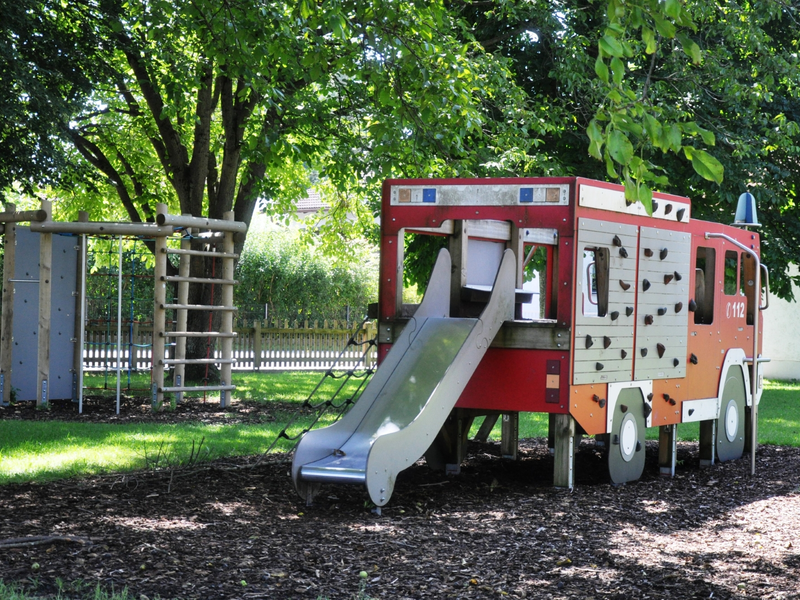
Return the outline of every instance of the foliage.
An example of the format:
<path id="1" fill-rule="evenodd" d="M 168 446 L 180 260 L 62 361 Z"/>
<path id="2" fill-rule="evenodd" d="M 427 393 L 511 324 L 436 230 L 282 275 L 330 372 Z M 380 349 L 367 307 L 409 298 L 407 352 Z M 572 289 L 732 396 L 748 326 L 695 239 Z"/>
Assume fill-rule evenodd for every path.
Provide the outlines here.
<path id="1" fill-rule="evenodd" d="M 0 201 L 11 184 L 30 192 L 36 187 L 57 182 L 64 165 L 63 142 L 67 139 L 66 131 L 69 120 L 85 104 L 93 89 L 93 80 L 103 69 L 103 45 L 97 37 L 96 23 L 86 23 L 94 18 L 84 2 L 63 2 L 48 0 L 3 0 L 0 4 L 0 12 L 4 16 L 0 22 L 0 132 Z"/>
<path id="2" fill-rule="evenodd" d="M 351 319 L 357 321 L 366 316 L 367 303 L 377 301 L 377 284 L 374 265 L 376 259 L 367 244 L 347 243 L 348 263 L 332 260 L 314 246 L 301 244 L 301 233 L 283 227 L 264 232 L 253 232 L 249 236 L 237 269 L 237 277 L 241 283 L 235 288 L 235 302 L 240 308 L 240 315 L 246 311 L 253 311 L 253 317 L 263 319 L 265 304 L 271 319 L 308 320 L 345 319 L 345 307 L 350 307 Z"/>
<path id="3" fill-rule="evenodd" d="M 652 189 L 689 196 L 693 203 L 693 216 L 720 222 L 730 222 L 738 195 L 750 190 L 760 201 L 764 261 L 773 271 L 773 292 L 782 297 L 791 297 L 791 280 L 784 273 L 789 263 L 800 263 L 800 211 L 797 205 L 800 102 L 795 78 L 800 27 L 795 7 L 777 0 L 756 3 L 640 0 L 598 2 L 570 0 L 555 7 L 553 2 L 514 2 L 494 2 L 490 11 L 467 3 L 460 9 L 474 36 L 486 49 L 506 57 L 520 87 L 525 89 L 533 106 L 548 107 L 547 115 L 562 125 L 543 138 L 550 163 L 557 165 L 557 174 L 622 180 L 630 201 L 639 200 L 649 207 Z"/>
<path id="4" fill-rule="evenodd" d="M 68 214 L 87 207 L 95 219 L 119 214 L 132 221 L 152 219 L 156 202 L 167 202 L 173 211 L 218 217 L 228 210 L 248 223 L 257 197 L 266 198 L 273 214 L 287 214 L 315 177 L 331 209 L 316 230 L 327 249 L 343 254 L 350 236 L 374 235 L 381 180 L 390 177 L 576 175 L 624 181 L 629 200 L 649 206 L 653 189 L 692 197 L 694 216 L 728 221 L 734 199 L 747 188 L 759 196 L 764 227 L 764 258 L 777 276 L 800 257 L 800 209 L 796 202 L 798 171 L 797 9 L 781 0 L 701 2 L 697 0 L 492 0 L 484 2 L 401 0 L 300 2 L 124 1 L 57 3 L 44 0 L 22 0 L 3 24 L 1 50 L 7 123 L 23 145 L 0 161 L 1 184 L 54 172 L 38 157 L 59 154 L 58 133 L 66 133 L 72 166 L 57 183 Z M 772 285 L 780 297 L 792 295 L 788 278 L 775 276 Z M 28 109 L 41 98 L 49 99 L 36 111 Z"/>

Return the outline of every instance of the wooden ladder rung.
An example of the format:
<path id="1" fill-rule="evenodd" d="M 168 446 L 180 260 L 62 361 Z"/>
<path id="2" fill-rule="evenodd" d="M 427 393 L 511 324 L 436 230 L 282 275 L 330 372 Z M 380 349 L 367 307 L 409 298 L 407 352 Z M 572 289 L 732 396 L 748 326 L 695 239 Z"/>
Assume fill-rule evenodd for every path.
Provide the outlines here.
<path id="1" fill-rule="evenodd" d="M 162 249 L 163 252 L 169 255 L 180 255 L 197 256 L 221 258 L 239 259 L 239 255 L 235 253 L 229 253 L 209 251 L 184 249 L 168 249 Z"/>
<path id="2" fill-rule="evenodd" d="M 189 310 L 212 311 L 229 311 L 234 312 L 238 311 L 238 307 L 232 306 L 204 305 L 178 304 L 161 304 L 161 309 L 174 309 L 178 310 L 182 309 Z"/>
<path id="3" fill-rule="evenodd" d="M 201 283 L 208 284 L 231 285 L 235 285 L 239 283 L 238 280 L 231 280 L 212 278 L 185 277 L 179 276 L 162 276 L 160 280 L 168 282 L 174 282 Z"/>
<path id="4" fill-rule="evenodd" d="M 206 358 L 204 359 L 165 359 L 158 361 L 163 365 L 196 364 L 233 364 L 237 361 L 234 359 L 210 358 Z"/>
<path id="5" fill-rule="evenodd" d="M 171 387 L 165 387 L 159 388 L 159 392 L 165 393 L 174 392 L 185 392 L 208 391 L 232 391 L 236 389 L 236 385 L 211 385 L 209 386 L 193 386 L 183 387 L 179 386 Z"/>
<path id="6" fill-rule="evenodd" d="M 238 334 L 235 332 L 174 332 L 160 332 L 161 337 L 196 337 L 201 338 L 205 337 L 218 338 L 235 338 Z"/>

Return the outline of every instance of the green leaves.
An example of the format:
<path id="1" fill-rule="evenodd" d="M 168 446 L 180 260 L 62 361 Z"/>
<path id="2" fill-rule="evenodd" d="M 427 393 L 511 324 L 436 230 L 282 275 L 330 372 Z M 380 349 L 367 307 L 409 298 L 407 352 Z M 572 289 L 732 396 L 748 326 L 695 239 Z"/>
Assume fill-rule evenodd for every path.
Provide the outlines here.
<path id="1" fill-rule="evenodd" d="M 587 129 L 589 140 L 588 152 L 593 158 L 604 161 L 608 176 L 622 179 L 626 186 L 626 195 L 629 201 L 640 201 L 650 212 L 653 184 L 662 184 L 667 181 L 645 157 L 653 150 L 660 150 L 664 154 L 683 154 L 691 163 L 694 170 L 704 179 L 720 183 L 724 172 L 721 163 L 708 152 L 683 144 L 686 139 L 699 137 L 705 145 L 712 146 L 716 137 L 685 115 L 666 116 L 666 111 L 650 102 L 653 70 L 659 62 L 659 45 L 666 40 L 676 40 L 693 65 L 700 65 L 703 57 L 700 47 L 691 35 L 697 28 L 681 0 L 608 0 L 608 20 L 604 30 L 597 40 L 597 56 L 593 70 L 606 93 Z M 641 86 L 629 74 L 647 72 L 645 84 Z"/>
<path id="2" fill-rule="evenodd" d="M 633 156 L 633 146 L 626 135 L 622 131 L 614 130 L 609 135 L 607 140 L 609 155 L 618 163 L 624 166 L 628 165 Z"/>
<path id="3" fill-rule="evenodd" d="M 720 184 L 723 182 L 724 168 L 718 160 L 703 150 L 697 149 L 690 146 L 683 147 L 685 156 L 692 162 L 693 169 L 705 179 Z"/>

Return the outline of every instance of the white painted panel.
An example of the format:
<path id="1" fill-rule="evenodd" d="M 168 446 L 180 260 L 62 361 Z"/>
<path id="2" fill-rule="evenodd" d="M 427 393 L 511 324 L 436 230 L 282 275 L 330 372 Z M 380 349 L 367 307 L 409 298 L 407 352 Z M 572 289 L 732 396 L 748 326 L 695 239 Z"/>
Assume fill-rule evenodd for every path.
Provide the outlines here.
<path id="1" fill-rule="evenodd" d="M 686 423 L 691 422 L 695 422 L 718 419 L 719 413 L 719 400 L 716 398 L 707 398 L 709 399 L 688 400 L 682 401 L 682 422 Z"/>
<path id="2" fill-rule="evenodd" d="M 467 285 L 479 285 L 492 286 L 497 272 L 502 259 L 505 246 L 503 243 L 469 239 L 467 251 Z"/>
<path id="3" fill-rule="evenodd" d="M 579 205 L 583 207 L 605 210 L 636 216 L 649 217 L 642 203 L 626 204 L 623 190 L 602 188 L 590 185 L 582 184 L 579 190 Z M 685 223 L 690 220 L 691 208 L 688 199 L 684 201 L 670 199 L 666 200 L 656 198 L 655 201 L 657 206 L 650 218 L 678 222 L 678 211 L 683 210 L 681 222 Z"/>
<path id="4" fill-rule="evenodd" d="M 448 206 L 521 206 L 544 205 L 569 205 L 569 184 L 530 184 L 516 183 L 510 184 L 461 185 L 410 185 L 402 184 L 390 186 L 390 205 L 407 206 L 413 205 Z M 530 195 L 530 202 L 525 201 Z"/>

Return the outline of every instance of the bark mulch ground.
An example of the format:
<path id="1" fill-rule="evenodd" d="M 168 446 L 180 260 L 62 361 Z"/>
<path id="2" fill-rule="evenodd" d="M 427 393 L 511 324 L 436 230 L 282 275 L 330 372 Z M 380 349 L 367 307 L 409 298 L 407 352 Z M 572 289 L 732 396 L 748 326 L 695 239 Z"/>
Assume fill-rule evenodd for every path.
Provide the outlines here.
<path id="1" fill-rule="evenodd" d="M 67 596 L 82 585 L 128 590 L 133 598 L 225 599 L 238 598 L 313 599 L 540 598 L 800 598 L 800 449 L 762 445 L 757 452 L 757 474 L 751 478 L 747 458 L 700 470 L 697 444 L 680 443 L 678 474 L 673 478 L 658 477 L 657 446 L 648 443 L 646 472 L 640 481 L 616 487 L 605 482 L 603 456 L 586 440 L 576 454 L 577 485 L 573 491 L 551 488 L 553 460 L 543 439 L 521 441 L 519 461 L 501 460 L 497 444 L 472 444 L 461 474 L 447 477 L 429 470 L 422 461 L 400 475 L 391 501 L 379 516 L 370 509 L 365 491 L 356 487 L 326 487 L 311 508 L 295 495 L 284 455 L 227 460 L 176 471 L 154 471 L 36 484 L 11 485 L 0 488 L 0 580 L 23 583 L 40 594 L 53 593 L 61 580 Z M 239 404 L 225 411 L 195 401 L 170 414 L 154 415 L 132 403 L 118 418 L 100 403 L 80 420 L 112 421 L 142 419 L 247 422 L 269 419 L 269 409 Z M 0 418 L 75 418 L 70 407 L 56 407 L 47 414 L 21 406 L 0 410 Z"/>

